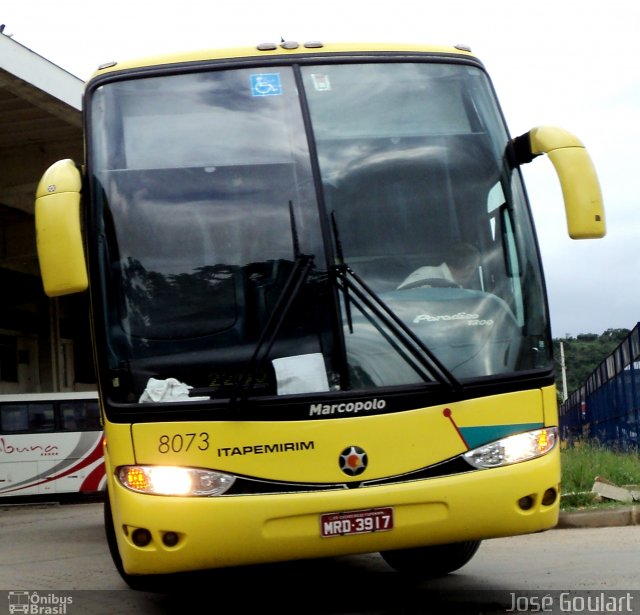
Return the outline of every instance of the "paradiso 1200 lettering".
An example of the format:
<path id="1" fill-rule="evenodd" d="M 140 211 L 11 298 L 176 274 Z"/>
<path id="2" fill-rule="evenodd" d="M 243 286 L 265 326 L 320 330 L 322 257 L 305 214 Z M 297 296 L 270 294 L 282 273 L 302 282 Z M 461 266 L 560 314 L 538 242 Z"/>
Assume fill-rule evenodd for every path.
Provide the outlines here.
<path id="1" fill-rule="evenodd" d="M 429 314 L 420 314 L 413 319 L 413 323 L 417 324 L 421 322 L 436 322 L 459 321 L 465 321 L 468 326 L 490 326 L 494 324 L 493 319 L 480 319 L 479 314 L 472 314 L 461 312 L 460 313 L 448 315 L 438 315 L 434 316 Z"/>

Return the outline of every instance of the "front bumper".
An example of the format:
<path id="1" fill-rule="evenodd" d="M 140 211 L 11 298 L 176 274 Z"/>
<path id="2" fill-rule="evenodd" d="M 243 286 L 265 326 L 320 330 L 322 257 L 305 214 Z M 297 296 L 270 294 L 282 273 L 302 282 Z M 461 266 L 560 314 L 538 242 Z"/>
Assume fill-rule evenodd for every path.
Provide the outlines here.
<path id="1" fill-rule="evenodd" d="M 204 497 L 167 497 L 138 494 L 121 487 L 110 471 L 109 486 L 117 542 L 125 571 L 131 575 L 169 573 L 301 559 L 338 556 L 530 533 L 552 528 L 557 524 L 559 511 L 560 454 L 558 447 L 543 457 L 510 466 L 399 484 L 322 492 L 267 495 Z M 392 506 L 394 513 L 394 530 L 342 536 L 320 537 L 320 516 L 325 513 L 368 509 Z M 151 539 L 146 546 L 135 546 L 133 538 L 136 529 L 147 529 Z M 554 490 L 557 496 L 549 501 L 548 490 Z M 170 542 L 164 538 L 172 533 Z"/>

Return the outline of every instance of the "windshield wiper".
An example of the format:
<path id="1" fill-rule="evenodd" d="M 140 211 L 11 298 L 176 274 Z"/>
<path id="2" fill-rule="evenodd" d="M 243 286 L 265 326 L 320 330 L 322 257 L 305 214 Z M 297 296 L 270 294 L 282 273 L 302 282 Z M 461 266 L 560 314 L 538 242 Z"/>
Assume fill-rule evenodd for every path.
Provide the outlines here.
<path id="1" fill-rule="evenodd" d="M 235 380 L 232 391 L 228 399 L 228 407 L 232 408 L 240 401 L 245 401 L 255 383 L 256 377 L 263 362 L 269 354 L 290 309 L 314 266 L 314 256 L 300 254 L 296 258 L 292 268 L 265 325 L 249 360 L 240 374 Z M 217 386 L 191 388 L 189 392 L 190 397 L 207 396 L 213 397 L 219 390 Z"/>
<path id="2" fill-rule="evenodd" d="M 256 377 L 262 364 L 269 354 L 287 316 L 314 266 L 314 256 L 301 253 L 295 216 L 292 201 L 288 202 L 293 245 L 294 259 L 293 266 L 267 320 L 250 358 L 242 372 L 236 380 L 231 394 L 228 401 L 228 407 L 233 408 L 240 401 L 246 400 L 255 383 Z"/>
<path id="3" fill-rule="evenodd" d="M 352 294 L 382 323 L 395 339 L 391 338 L 360 305 L 356 306 L 369 321 L 376 328 L 425 380 L 432 378 L 456 392 L 462 392 L 463 385 L 429 348 L 365 282 L 345 261 L 334 211 L 331 215 L 337 261 L 331 270 L 345 298 L 345 310 L 350 332 L 354 332 L 351 312 Z M 401 351 L 400 346 L 412 357 L 413 362 Z"/>
<path id="4" fill-rule="evenodd" d="M 232 391 L 228 399 L 228 408 L 234 407 L 239 400 L 245 400 L 253 387 L 258 373 L 263 362 L 268 355 L 274 343 L 290 309 L 314 266 L 314 256 L 302 254 L 300 250 L 297 228 L 292 204 L 289 200 L 289 212 L 292 236 L 294 256 L 293 266 L 277 299 L 258 340 L 251 356 L 241 373 L 235 380 Z M 192 388 L 189 393 L 191 397 L 213 395 L 219 391 L 218 386 Z"/>
<path id="5" fill-rule="evenodd" d="M 314 265 L 314 256 L 302 254 L 300 250 L 298 234 L 292 200 L 288 202 L 294 255 L 294 265 L 264 327 L 249 361 L 235 384 L 233 392 L 229 399 L 229 406 L 233 407 L 238 400 L 244 401 L 249 394 L 255 382 L 255 377 L 264 361 L 269 354 L 288 313 L 310 273 Z"/>
<path id="6" fill-rule="evenodd" d="M 338 279 L 341 275 L 341 272 L 348 269 L 344 261 L 342 246 L 338 229 L 335 213 L 335 211 L 331 211 L 331 215 L 332 229 L 334 240 L 336 247 L 336 253 L 338 262 L 335 266 L 334 270 L 338 275 Z M 348 285 L 344 285 L 343 292 L 345 299 L 345 307 L 346 317 L 349 328 L 349 332 L 353 334 L 353 324 L 351 306 L 351 298 L 349 294 L 349 289 Z"/>
<path id="7" fill-rule="evenodd" d="M 288 313 L 310 273 L 314 265 L 314 256 L 300 254 L 296 257 L 293 267 L 260 336 L 250 359 L 243 371 L 236 381 L 233 391 L 229 399 L 229 406 L 233 406 L 238 400 L 245 401 L 255 382 L 255 378 L 262 364 L 269 354 Z"/>

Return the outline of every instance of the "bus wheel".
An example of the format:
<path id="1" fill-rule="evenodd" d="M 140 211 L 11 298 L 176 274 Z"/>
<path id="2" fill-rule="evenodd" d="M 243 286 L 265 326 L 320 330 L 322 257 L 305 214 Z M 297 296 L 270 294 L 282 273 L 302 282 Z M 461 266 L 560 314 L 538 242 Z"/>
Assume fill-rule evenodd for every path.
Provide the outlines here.
<path id="1" fill-rule="evenodd" d="M 104 520 L 106 537 L 111 557 L 117 570 L 121 577 L 131 589 L 145 591 L 155 591 L 159 585 L 158 575 L 145 575 L 141 576 L 135 575 L 131 575 L 125 572 L 118 548 L 108 492 L 106 492 L 104 502 Z"/>
<path id="2" fill-rule="evenodd" d="M 464 542 L 381 552 L 380 554 L 387 564 L 399 572 L 426 578 L 433 578 L 443 576 L 460 568 L 470 561 L 477 551 L 480 545 L 480 541 L 466 541 Z"/>

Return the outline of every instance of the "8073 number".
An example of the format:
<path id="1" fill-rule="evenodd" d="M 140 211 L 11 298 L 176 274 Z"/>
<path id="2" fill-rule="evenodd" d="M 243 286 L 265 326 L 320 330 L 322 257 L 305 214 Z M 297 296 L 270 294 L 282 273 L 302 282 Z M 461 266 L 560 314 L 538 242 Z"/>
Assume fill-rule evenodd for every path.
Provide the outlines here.
<path id="1" fill-rule="evenodd" d="M 204 452 L 210 448 L 209 435 L 207 432 L 199 432 L 201 433 L 191 432 L 193 433 L 175 434 L 172 435 L 164 434 L 159 437 L 158 452 L 162 454 L 188 452 L 192 447 Z"/>

